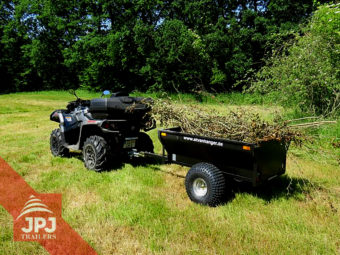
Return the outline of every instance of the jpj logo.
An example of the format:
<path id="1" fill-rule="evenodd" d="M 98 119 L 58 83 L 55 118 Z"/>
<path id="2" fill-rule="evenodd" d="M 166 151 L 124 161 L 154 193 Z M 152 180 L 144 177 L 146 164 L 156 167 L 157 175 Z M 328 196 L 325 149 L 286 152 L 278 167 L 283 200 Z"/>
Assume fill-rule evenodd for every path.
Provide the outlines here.
<path id="1" fill-rule="evenodd" d="M 37 242 L 41 245 L 52 255 L 68 254 L 95 255 L 96 253 L 90 245 L 84 241 L 78 233 L 71 228 L 61 216 L 61 194 L 40 194 L 30 187 L 26 181 L 0 157 L 0 205 L 5 208 L 8 213 L 13 217 L 14 229 L 14 241 L 33 241 Z"/>
<path id="2" fill-rule="evenodd" d="M 57 229 L 57 222 L 61 215 L 61 199 L 60 195 L 56 194 L 40 194 L 39 198 L 33 195 L 30 196 L 28 200 L 24 205 L 18 216 L 14 222 L 14 239 L 17 241 L 35 241 L 44 240 L 57 239 L 56 231 Z"/>

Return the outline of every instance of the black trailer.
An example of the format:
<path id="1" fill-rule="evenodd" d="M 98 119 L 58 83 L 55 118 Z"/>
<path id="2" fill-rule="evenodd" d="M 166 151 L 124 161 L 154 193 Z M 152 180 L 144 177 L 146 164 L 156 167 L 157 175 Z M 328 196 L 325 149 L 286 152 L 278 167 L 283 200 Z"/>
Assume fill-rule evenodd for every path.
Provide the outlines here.
<path id="1" fill-rule="evenodd" d="M 191 167 L 186 176 L 185 184 L 188 195 L 192 201 L 213 206 L 220 203 L 225 193 L 227 180 L 231 178 L 240 181 L 250 182 L 254 187 L 259 185 L 285 173 L 286 165 L 286 153 L 288 149 L 288 144 L 275 140 L 264 141 L 257 144 L 224 139 L 220 139 L 188 134 L 182 132 L 181 127 L 176 128 L 163 129 L 158 131 L 158 137 L 163 146 L 163 153 L 162 158 L 167 163 L 172 163 Z M 146 153 L 146 156 L 157 156 L 154 154 L 150 153 Z"/>

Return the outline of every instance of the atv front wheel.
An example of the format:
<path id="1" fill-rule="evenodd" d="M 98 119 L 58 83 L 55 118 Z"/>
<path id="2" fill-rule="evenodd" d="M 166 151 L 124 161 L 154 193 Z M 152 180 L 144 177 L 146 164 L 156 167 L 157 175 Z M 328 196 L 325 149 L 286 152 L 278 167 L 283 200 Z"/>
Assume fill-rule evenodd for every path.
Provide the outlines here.
<path id="1" fill-rule="evenodd" d="M 53 130 L 50 136 L 50 149 L 53 156 L 65 157 L 69 155 L 69 149 L 62 145 L 62 141 L 60 129 L 56 129 L 54 130 Z"/>
<path id="2" fill-rule="evenodd" d="M 110 151 L 109 146 L 104 138 L 100 136 L 91 136 L 87 138 L 84 144 L 83 149 L 83 158 L 86 169 L 87 168 L 91 170 L 98 171 L 102 170 L 106 168 L 109 161 L 110 155 Z"/>

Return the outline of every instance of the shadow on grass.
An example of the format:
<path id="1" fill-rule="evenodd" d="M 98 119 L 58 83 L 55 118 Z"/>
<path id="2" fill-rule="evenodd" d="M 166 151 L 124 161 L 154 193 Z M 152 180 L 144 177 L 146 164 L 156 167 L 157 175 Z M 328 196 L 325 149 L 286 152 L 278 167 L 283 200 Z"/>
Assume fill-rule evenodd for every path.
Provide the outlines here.
<path id="1" fill-rule="evenodd" d="M 153 168 L 151 166 L 160 165 L 163 163 L 157 159 L 151 158 L 138 157 L 131 159 L 129 157 L 125 157 L 119 158 L 118 157 L 110 160 L 107 165 L 106 169 L 99 171 L 98 172 L 98 173 L 103 172 L 117 171 L 122 169 L 123 167 L 124 169 L 125 164 L 130 164 L 134 167 L 138 167 L 140 166 Z M 66 157 L 71 158 L 75 158 L 83 162 L 83 158 L 82 153 L 76 152 L 70 152 L 68 156 Z M 158 167 L 157 170 L 161 170 Z"/>
<path id="2" fill-rule="evenodd" d="M 236 196 L 236 194 L 245 193 L 258 197 L 264 200 L 269 203 L 274 200 L 281 199 L 291 199 L 289 198 L 302 199 L 306 195 L 310 193 L 312 189 L 316 189 L 320 187 L 318 187 L 307 179 L 302 178 L 290 177 L 287 175 L 283 175 L 273 180 L 265 183 L 258 187 L 254 187 L 249 183 L 243 182 L 239 182 L 232 180 L 228 181 L 225 195 L 222 201 L 222 205 L 233 201 Z M 160 171 L 178 178 L 185 178 L 185 176 L 181 175 L 171 172 L 162 170 L 158 165 L 149 165 L 148 167 L 155 171 Z"/>
<path id="3" fill-rule="evenodd" d="M 113 159 L 108 163 L 108 167 L 106 169 L 99 171 L 98 172 L 98 173 L 102 172 L 106 172 L 115 171 L 119 170 L 123 168 L 126 162 L 119 159 Z M 68 156 L 70 158 L 75 158 L 78 160 L 79 160 L 84 163 L 83 158 L 83 157 L 82 153 L 76 152 L 70 152 Z"/>
<path id="4" fill-rule="evenodd" d="M 253 187 L 248 183 L 243 183 L 231 182 L 231 188 L 233 197 L 226 197 L 226 203 L 231 202 L 235 196 L 235 194 L 242 193 L 247 193 L 260 198 L 268 202 L 279 199 L 286 199 L 293 198 L 300 199 L 311 191 L 314 186 L 308 179 L 291 177 L 284 175 L 269 182 L 265 183 L 258 187 Z"/>
<path id="5" fill-rule="evenodd" d="M 320 187 L 318 187 L 307 179 L 303 178 L 291 177 L 285 174 L 275 179 L 265 183 L 258 187 L 252 187 L 251 183 L 242 182 L 238 182 L 233 180 L 228 181 L 225 195 L 221 204 L 225 204 L 233 201 L 236 196 L 236 194 L 245 193 L 258 197 L 264 200 L 269 203 L 274 200 L 281 199 L 291 199 L 289 198 L 301 199 L 310 193 L 312 189 L 316 189 Z M 166 174 L 179 178 L 185 178 L 185 176 L 168 171 L 165 171 L 160 168 L 160 164 L 154 162 L 150 165 L 146 165 L 153 171 L 160 171 Z"/>
<path id="6" fill-rule="evenodd" d="M 237 194 L 244 193 L 252 195 L 262 199 L 268 203 L 275 200 L 282 199 L 289 199 L 291 198 L 299 200 L 303 199 L 307 195 L 313 190 L 311 189 L 316 189 L 320 187 L 318 187 L 307 179 L 302 178 L 290 177 L 288 175 L 284 175 L 269 182 L 265 183 L 258 187 L 254 187 L 249 183 L 244 182 L 228 181 L 227 185 L 226 192 L 222 200 L 222 205 L 233 201 Z M 150 165 L 151 170 L 156 171 L 160 171 L 178 178 L 185 178 L 185 176 L 170 172 L 161 170 L 161 168 L 157 165 Z"/>
<path id="7" fill-rule="evenodd" d="M 236 194 L 245 193 L 261 198 L 267 202 L 271 202 L 272 200 L 293 198 L 300 199 L 309 193 L 315 185 L 308 180 L 303 178 L 290 177 L 286 175 L 284 175 L 269 182 L 265 183 L 258 187 L 253 187 L 250 183 L 231 181 L 228 182 L 227 187 L 227 191 L 222 202 L 224 204 L 232 202 Z M 150 158 L 141 158 L 113 160 L 109 163 L 109 168 L 105 170 L 99 171 L 102 172 L 117 171 L 123 169 L 126 163 L 130 164 L 134 167 L 138 167 L 141 166 L 150 168 L 153 171 L 160 171 L 178 178 L 185 179 L 185 176 L 167 171 L 163 171 L 160 167 L 163 163 L 158 160 Z M 76 153 L 71 153 L 70 157 L 76 158 L 82 161 L 82 154 Z"/>

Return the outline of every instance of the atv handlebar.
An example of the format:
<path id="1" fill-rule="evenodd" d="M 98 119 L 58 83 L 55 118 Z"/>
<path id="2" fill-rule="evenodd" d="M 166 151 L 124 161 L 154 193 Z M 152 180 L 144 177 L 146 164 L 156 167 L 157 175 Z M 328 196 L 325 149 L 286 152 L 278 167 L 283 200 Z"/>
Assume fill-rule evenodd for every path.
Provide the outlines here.
<path id="1" fill-rule="evenodd" d="M 90 100 L 83 100 L 79 98 L 77 100 L 69 102 L 67 106 L 68 111 L 72 111 L 76 108 L 80 106 L 86 107 L 90 106 Z"/>

